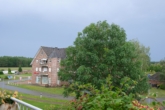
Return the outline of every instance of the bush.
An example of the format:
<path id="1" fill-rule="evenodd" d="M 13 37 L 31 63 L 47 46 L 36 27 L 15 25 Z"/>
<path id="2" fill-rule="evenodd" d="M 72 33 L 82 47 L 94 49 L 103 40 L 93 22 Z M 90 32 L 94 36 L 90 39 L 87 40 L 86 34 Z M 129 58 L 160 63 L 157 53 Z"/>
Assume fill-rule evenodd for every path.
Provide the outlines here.
<path id="1" fill-rule="evenodd" d="M 131 92 L 128 96 L 124 91 L 123 93 L 123 88 L 125 85 L 128 89 L 128 90 L 133 88 L 134 87 L 133 85 L 129 85 L 124 83 L 125 82 L 131 81 L 131 79 L 127 78 L 125 78 L 125 80 L 121 85 L 122 88 L 114 87 L 111 81 L 109 76 L 106 80 L 106 84 L 102 85 L 101 89 L 99 90 L 90 84 L 80 85 L 76 86 L 78 85 L 75 83 L 71 84 L 71 88 L 77 88 L 77 90 L 81 90 L 83 92 L 79 94 L 82 96 L 78 98 L 71 101 L 71 105 L 69 109 L 70 110 L 160 110 L 159 106 L 160 102 L 153 102 L 152 107 L 149 107 L 151 106 L 141 104 L 140 102 L 135 99 L 136 94 L 131 94 Z M 153 96 L 148 96 L 154 98 L 155 93 Z M 136 84 L 137 83 L 133 84 L 136 85 Z M 115 89 L 115 91 L 112 90 Z M 155 104 L 159 103 L 158 104 L 158 105 Z M 161 106 L 163 106 L 162 104 Z"/>
<path id="2" fill-rule="evenodd" d="M 7 104 L 12 104 L 15 102 L 9 98 L 11 97 L 15 97 L 13 98 L 21 99 L 21 97 L 18 93 L 17 91 L 13 92 L 6 91 L 2 90 L 4 91 L 0 90 L 0 98 L 1 102 L 0 100 L 0 105 L 2 104 L 9 103 Z"/>
<path id="3" fill-rule="evenodd" d="M 3 71 L 0 71 L 0 75 L 3 75 Z"/>
<path id="4" fill-rule="evenodd" d="M 165 90 L 165 84 L 161 84 L 160 86 L 160 90 L 161 89 Z"/>
<path id="5" fill-rule="evenodd" d="M 6 77 L 5 75 L 4 79 L 8 79 L 7 75 Z"/>

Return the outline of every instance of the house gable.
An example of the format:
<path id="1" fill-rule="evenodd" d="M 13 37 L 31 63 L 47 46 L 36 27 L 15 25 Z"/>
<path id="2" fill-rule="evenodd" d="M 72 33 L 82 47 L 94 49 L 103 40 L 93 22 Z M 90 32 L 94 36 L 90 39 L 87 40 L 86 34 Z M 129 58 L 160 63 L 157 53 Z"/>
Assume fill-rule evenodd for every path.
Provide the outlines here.
<path id="1" fill-rule="evenodd" d="M 47 54 L 46 53 L 41 46 L 40 48 L 37 52 L 35 56 L 30 64 L 31 66 L 33 64 L 36 59 L 38 55 L 42 55 L 46 56 L 47 59 Z"/>

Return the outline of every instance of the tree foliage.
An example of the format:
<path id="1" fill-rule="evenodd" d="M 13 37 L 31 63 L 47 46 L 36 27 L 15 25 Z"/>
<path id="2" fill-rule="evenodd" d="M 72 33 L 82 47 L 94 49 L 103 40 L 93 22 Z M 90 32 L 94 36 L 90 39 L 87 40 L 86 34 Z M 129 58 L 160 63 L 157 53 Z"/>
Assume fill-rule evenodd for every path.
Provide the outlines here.
<path id="1" fill-rule="evenodd" d="M 148 71 L 153 72 L 151 71 L 158 72 L 162 72 L 162 65 L 159 63 L 153 63 L 155 64 L 150 64 L 149 69 L 148 67 Z"/>
<path id="2" fill-rule="evenodd" d="M 8 69 L 8 73 L 10 74 L 11 73 L 11 69 L 9 67 Z"/>
<path id="3" fill-rule="evenodd" d="M 161 83 L 161 88 L 164 89 L 165 89 L 165 59 L 162 59 L 160 62 L 161 67 L 160 80 L 161 81 L 163 81 L 162 85 Z"/>
<path id="4" fill-rule="evenodd" d="M 141 67 L 142 71 L 147 71 L 149 67 L 150 63 L 150 55 L 149 51 L 150 53 L 150 48 L 148 47 L 143 46 L 145 45 L 140 44 L 140 42 L 139 41 L 134 39 L 135 40 L 130 40 L 131 44 L 132 42 L 135 47 L 135 50 L 137 51 L 135 51 L 138 56 L 136 60 L 140 61 L 141 63 Z"/>
<path id="5" fill-rule="evenodd" d="M 32 58 L 22 57 L 17 57 L 5 56 L 1 56 L 0 59 L 0 67 L 19 67 L 21 65 L 23 67 L 30 67 L 31 65 L 30 64 L 32 60 Z"/>
<path id="6" fill-rule="evenodd" d="M 160 61 L 160 65 L 162 66 L 162 72 L 165 73 L 165 58 Z"/>
<path id="7" fill-rule="evenodd" d="M 128 92 L 128 93 L 145 92 L 148 90 L 147 77 L 146 77 L 141 69 L 141 63 L 138 59 L 139 57 L 137 54 L 137 50 L 134 44 L 126 41 L 126 34 L 124 29 L 119 27 L 118 25 L 112 24 L 110 25 L 105 21 L 101 22 L 97 22 L 96 24 L 93 23 L 86 27 L 83 31 L 78 33 L 78 36 L 75 41 L 73 46 L 68 47 L 66 51 L 67 57 L 67 58 L 62 61 L 61 64 L 62 68 L 60 69 L 59 76 L 61 80 L 69 81 L 78 83 L 80 85 L 90 83 L 96 87 L 98 89 L 100 89 L 102 84 L 103 84 L 107 81 L 105 81 L 106 77 L 110 74 L 112 77 L 112 84 L 117 87 L 120 85 L 121 81 L 125 79 L 126 76 L 133 80 L 137 81 L 139 83 L 135 86 L 136 87 Z M 65 94 L 68 95 L 68 93 L 72 91 L 66 91 L 69 89 L 65 89 Z M 76 91 L 76 87 L 75 89 L 73 91 Z M 130 83 L 132 82 L 128 82 L 126 83 Z"/>

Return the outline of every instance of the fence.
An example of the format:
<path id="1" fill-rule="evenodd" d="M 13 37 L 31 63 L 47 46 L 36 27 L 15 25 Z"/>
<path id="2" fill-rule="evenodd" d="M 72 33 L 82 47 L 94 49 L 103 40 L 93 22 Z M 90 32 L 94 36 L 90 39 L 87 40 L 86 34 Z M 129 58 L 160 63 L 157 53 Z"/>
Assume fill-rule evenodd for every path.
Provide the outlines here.
<path id="1" fill-rule="evenodd" d="M 25 102 L 20 100 L 13 97 L 11 97 L 12 100 L 16 102 L 18 106 L 18 110 L 42 110 L 42 109 L 34 106 Z"/>

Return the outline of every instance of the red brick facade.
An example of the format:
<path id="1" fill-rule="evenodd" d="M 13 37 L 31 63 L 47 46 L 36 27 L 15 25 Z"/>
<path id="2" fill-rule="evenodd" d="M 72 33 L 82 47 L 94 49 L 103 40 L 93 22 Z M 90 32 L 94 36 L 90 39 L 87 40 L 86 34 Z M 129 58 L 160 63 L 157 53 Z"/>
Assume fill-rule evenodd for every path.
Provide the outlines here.
<path id="1" fill-rule="evenodd" d="M 33 84 L 37 84 L 43 86 L 56 86 L 60 85 L 60 81 L 58 79 L 58 70 L 59 72 L 61 58 L 57 57 L 55 57 L 49 58 L 49 57 L 42 47 L 41 47 L 31 63 L 32 67 L 32 81 L 31 83 Z"/>

